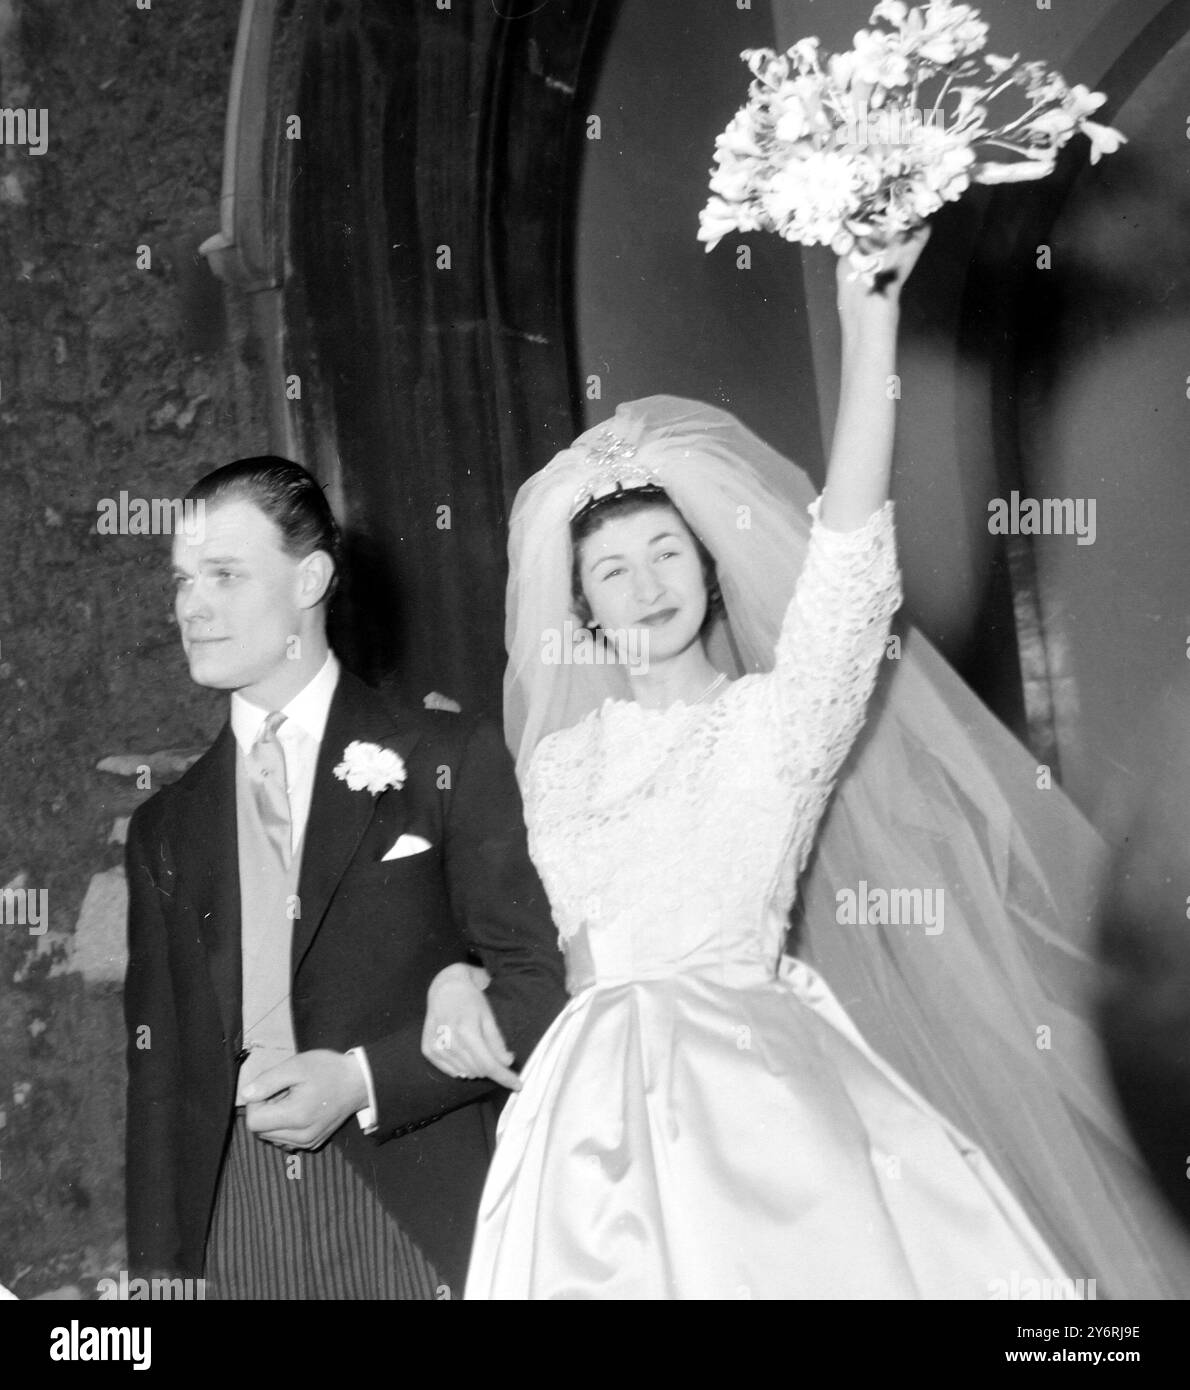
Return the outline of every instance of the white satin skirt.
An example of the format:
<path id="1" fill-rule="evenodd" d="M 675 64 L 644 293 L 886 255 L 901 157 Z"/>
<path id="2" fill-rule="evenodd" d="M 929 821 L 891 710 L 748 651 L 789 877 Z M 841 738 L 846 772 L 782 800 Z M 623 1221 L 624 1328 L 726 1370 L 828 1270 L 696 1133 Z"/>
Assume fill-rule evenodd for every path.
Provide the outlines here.
<path id="1" fill-rule="evenodd" d="M 470 1299 L 979 1299 L 1080 1296 L 1025 1213 L 981 1152 L 943 1119 L 866 1045 L 823 980 L 804 963 L 787 960 L 779 979 L 761 976 L 741 986 L 690 974 L 595 985 L 576 994 L 536 1048 L 500 1120 L 499 1139 L 482 1200 L 465 1294 Z"/>

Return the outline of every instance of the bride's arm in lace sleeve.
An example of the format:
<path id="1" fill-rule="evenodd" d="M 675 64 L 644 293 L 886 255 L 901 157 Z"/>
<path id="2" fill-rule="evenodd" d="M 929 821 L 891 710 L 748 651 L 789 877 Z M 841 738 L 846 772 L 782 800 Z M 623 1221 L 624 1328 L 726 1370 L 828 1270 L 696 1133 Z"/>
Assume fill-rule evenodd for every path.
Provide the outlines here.
<path id="1" fill-rule="evenodd" d="M 859 730 L 883 652 L 891 617 L 901 601 L 889 496 L 897 392 L 889 389 L 895 370 L 901 288 L 929 236 L 923 231 L 898 244 L 887 256 L 889 277 L 881 290 L 869 290 L 859 279 L 851 280 L 845 260 L 840 260 L 837 273 L 842 359 L 839 409 L 823 495 L 813 509 L 815 520 L 806 559 L 778 641 L 775 661 L 782 725 L 789 732 L 791 764 L 826 784 L 832 781 Z"/>
<path id="2" fill-rule="evenodd" d="M 846 532 L 860 527 L 888 498 L 895 423 L 895 393 L 889 387 L 895 368 L 901 289 L 929 237 L 927 228 L 889 248 L 880 288 L 871 290 L 860 280 L 851 278 L 846 259 L 840 258 L 837 268 L 838 308 L 842 339 L 842 363 L 838 412 L 820 512 L 821 522 L 832 530 Z"/>

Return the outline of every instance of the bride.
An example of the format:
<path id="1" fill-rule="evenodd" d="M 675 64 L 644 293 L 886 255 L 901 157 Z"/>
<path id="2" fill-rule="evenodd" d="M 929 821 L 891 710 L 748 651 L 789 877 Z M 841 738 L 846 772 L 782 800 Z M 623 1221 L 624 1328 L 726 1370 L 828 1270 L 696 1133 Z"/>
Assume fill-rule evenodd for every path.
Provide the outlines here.
<path id="1" fill-rule="evenodd" d="M 505 724 L 522 779 L 531 853 L 547 890 L 567 962 L 570 1002 L 528 1060 L 505 1110 L 478 1218 L 467 1298 L 966 1298 L 1156 1296 L 1173 1293 L 1190 1264 L 1129 1154 L 1086 1026 L 1091 981 L 1080 939 L 1097 862 L 1093 837 L 1059 793 L 1037 791 L 1032 762 L 919 638 L 889 639 L 901 595 L 888 490 L 894 428 L 893 377 L 900 291 L 926 240 L 920 233 L 895 246 L 881 290 L 837 274 L 844 357 L 839 413 L 824 491 L 815 502 L 807 479 L 720 410 L 663 396 L 632 403 L 581 437 L 520 489 L 511 523 Z M 453 966 L 431 986 L 424 1047 L 442 1071 L 512 1080 L 476 967 Z M 796 892 L 806 926 L 795 956 L 782 956 Z M 878 679 L 870 726 L 853 751 Z"/>

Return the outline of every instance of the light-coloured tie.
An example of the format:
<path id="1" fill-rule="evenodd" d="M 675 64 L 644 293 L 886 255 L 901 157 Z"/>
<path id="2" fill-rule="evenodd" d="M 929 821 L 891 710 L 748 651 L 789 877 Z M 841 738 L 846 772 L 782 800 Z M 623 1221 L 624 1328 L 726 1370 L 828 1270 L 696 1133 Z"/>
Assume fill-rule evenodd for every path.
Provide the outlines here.
<path id="1" fill-rule="evenodd" d="M 284 865 L 288 868 L 292 855 L 292 825 L 287 788 L 287 777 L 284 751 L 276 732 L 287 717 L 283 712 L 275 711 L 268 714 L 260 733 L 250 752 L 253 788 L 262 826 Z"/>
<path id="2" fill-rule="evenodd" d="M 241 914 L 243 1044 L 246 1053 L 240 1075 L 240 1087 L 296 1053 L 290 998 L 291 954 L 299 865 L 292 853 L 292 826 L 287 792 L 284 752 L 276 733 L 286 715 L 272 711 L 244 761 L 241 778 L 237 780 L 237 808 Z"/>

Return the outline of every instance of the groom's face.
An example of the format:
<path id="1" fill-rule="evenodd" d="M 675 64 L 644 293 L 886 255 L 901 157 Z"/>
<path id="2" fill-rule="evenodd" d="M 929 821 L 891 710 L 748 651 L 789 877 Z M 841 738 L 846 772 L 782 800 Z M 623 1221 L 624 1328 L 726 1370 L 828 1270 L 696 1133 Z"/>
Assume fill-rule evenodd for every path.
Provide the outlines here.
<path id="1" fill-rule="evenodd" d="M 302 613 L 301 594 L 302 562 L 284 552 L 280 529 L 253 503 L 233 498 L 207 509 L 202 538 L 178 534 L 174 541 L 175 611 L 192 679 L 203 686 L 252 694 L 254 688 L 274 683 L 292 660 L 294 636 L 301 631 Z"/>

